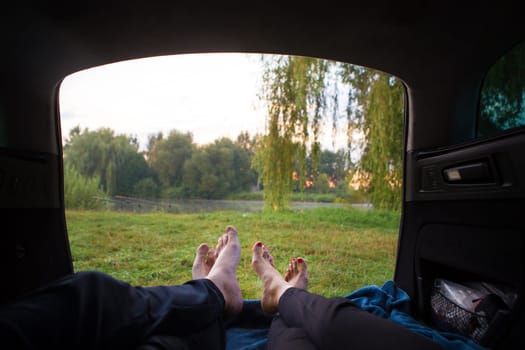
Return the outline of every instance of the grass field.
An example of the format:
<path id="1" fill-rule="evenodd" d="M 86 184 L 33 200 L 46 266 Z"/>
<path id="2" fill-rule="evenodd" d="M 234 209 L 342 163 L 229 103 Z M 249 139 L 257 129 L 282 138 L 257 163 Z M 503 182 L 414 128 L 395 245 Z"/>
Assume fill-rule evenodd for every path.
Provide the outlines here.
<path id="1" fill-rule="evenodd" d="M 75 271 L 90 270 L 102 271 L 135 285 L 156 285 L 179 284 L 190 279 L 195 250 L 199 243 L 205 242 L 214 247 L 217 239 L 229 223 L 238 229 L 243 250 L 238 275 L 244 299 L 260 298 L 261 285 L 250 265 L 251 249 L 254 242 L 260 240 L 270 247 L 278 269 L 284 271 L 290 258 L 300 256 L 305 258 L 309 266 L 310 284 L 309 290 L 327 296 L 344 295 L 367 284 L 381 285 L 393 277 L 398 235 L 399 215 L 394 213 L 347 208 L 319 208 L 309 210 L 272 213 L 258 212 L 252 213 L 230 212 L 220 212 L 205 214 L 171 214 L 163 213 L 143 214 L 102 212 L 66 211 L 67 223 Z"/>

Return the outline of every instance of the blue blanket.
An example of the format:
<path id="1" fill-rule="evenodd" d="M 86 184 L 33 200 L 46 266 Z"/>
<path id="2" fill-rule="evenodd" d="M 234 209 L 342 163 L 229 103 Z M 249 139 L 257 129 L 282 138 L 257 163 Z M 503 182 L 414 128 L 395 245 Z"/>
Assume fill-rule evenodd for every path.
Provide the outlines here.
<path id="1" fill-rule="evenodd" d="M 414 319 L 410 314 L 410 299 L 407 293 L 397 287 L 393 281 L 387 281 L 381 288 L 377 286 L 366 286 L 344 296 L 363 309 L 377 316 L 391 320 L 415 332 L 428 337 L 441 344 L 447 349 L 454 350 L 486 350 L 468 338 L 456 333 L 441 332 L 428 327 Z M 258 314 L 259 300 L 247 300 L 243 303 L 249 315 L 242 320 L 238 320 L 227 325 L 227 350 L 265 350 L 269 325 L 272 319 L 262 313 Z M 259 318 L 259 322 L 254 321 Z"/>

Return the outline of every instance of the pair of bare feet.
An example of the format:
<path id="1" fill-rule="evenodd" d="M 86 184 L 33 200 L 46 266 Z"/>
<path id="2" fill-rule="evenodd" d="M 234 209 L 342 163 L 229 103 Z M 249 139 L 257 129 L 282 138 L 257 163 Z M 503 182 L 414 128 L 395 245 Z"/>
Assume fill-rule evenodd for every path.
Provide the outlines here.
<path id="1" fill-rule="evenodd" d="M 236 272 L 240 259 L 241 249 L 237 230 L 232 226 L 228 226 L 225 233 L 218 240 L 217 246 L 213 249 L 204 243 L 197 248 L 196 255 L 192 269 L 192 279 L 206 278 L 212 281 L 223 294 L 225 301 L 225 313 L 230 315 L 240 313 L 242 309 L 242 294 L 236 276 Z M 252 266 L 263 283 L 263 291 L 261 302 L 263 310 L 269 313 L 277 312 L 280 298 L 286 290 L 293 287 L 306 289 L 308 282 L 307 266 L 304 258 L 297 258 L 291 259 L 284 277 L 275 269 L 273 257 L 268 248 L 260 242 L 256 242 L 252 249 Z"/>

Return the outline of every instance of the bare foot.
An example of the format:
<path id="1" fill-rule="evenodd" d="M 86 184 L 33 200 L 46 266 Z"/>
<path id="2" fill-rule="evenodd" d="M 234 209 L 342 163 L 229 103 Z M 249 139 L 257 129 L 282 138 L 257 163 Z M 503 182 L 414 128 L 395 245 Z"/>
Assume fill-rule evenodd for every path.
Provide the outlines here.
<path id="1" fill-rule="evenodd" d="M 216 250 L 216 258 L 206 278 L 210 279 L 222 293 L 225 300 L 225 314 L 237 314 L 241 312 L 243 303 L 242 294 L 236 276 L 236 272 L 239 262 L 241 249 L 237 231 L 234 227 L 228 226 L 225 234 L 220 237 Z"/>
<path id="2" fill-rule="evenodd" d="M 271 313 L 276 313 L 278 310 L 278 304 L 281 296 L 287 289 L 295 286 L 288 282 L 287 283 L 273 265 L 273 258 L 265 248 L 261 242 L 258 242 L 253 246 L 252 265 L 255 271 L 261 279 L 263 283 L 263 294 L 261 300 L 261 305 L 264 312 Z"/>
<path id="3" fill-rule="evenodd" d="M 308 285 L 308 277 L 306 261 L 303 258 L 299 257 L 291 259 L 284 277 L 285 281 L 293 285 L 294 287 L 304 289 L 306 290 Z"/>

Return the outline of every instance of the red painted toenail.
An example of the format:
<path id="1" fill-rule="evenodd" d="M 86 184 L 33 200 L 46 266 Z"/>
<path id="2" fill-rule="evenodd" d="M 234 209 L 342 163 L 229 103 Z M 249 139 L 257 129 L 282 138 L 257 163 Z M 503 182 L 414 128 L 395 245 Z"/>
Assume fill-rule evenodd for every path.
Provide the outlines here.
<path id="1" fill-rule="evenodd" d="M 263 245 L 263 243 L 262 242 L 258 242 L 255 244 L 259 247 L 262 247 Z"/>
<path id="2" fill-rule="evenodd" d="M 297 261 L 297 263 L 301 264 L 305 261 L 301 258 L 298 258 Z"/>

